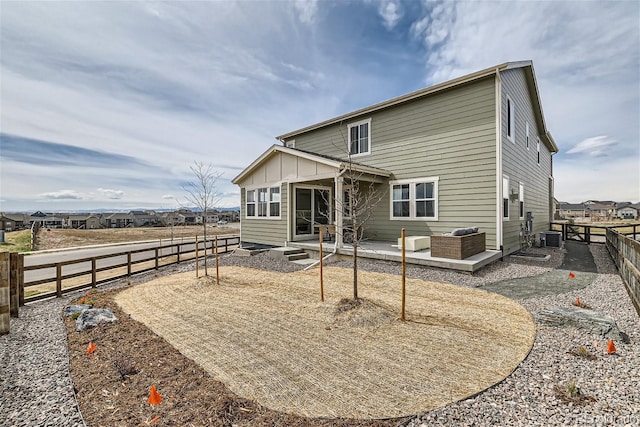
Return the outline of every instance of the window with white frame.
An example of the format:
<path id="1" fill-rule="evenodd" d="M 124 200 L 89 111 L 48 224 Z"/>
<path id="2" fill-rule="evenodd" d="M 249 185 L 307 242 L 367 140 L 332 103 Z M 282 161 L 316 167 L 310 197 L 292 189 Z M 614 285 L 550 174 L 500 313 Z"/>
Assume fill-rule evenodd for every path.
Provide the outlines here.
<path id="1" fill-rule="evenodd" d="M 537 163 L 540 164 L 540 140 L 538 137 L 537 142 Z"/>
<path id="2" fill-rule="evenodd" d="M 257 189 L 257 213 L 258 217 L 267 217 L 267 188 L 261 188 Z"/>
<path id="3" fill-rule="evenodd" d="M 524 206 L 524 185 L 523 183 L 519 183 L 519 219 L 524 219 L 525 215 Z"/>
<path id="4" fill-rule="evenodd" d="M 269 190 L 270 195 L 269 200 L 269 217 L 280 217 L 280 187 L 271 187 Z"/>
<path id="5" fill-rule="evenodd" d="M 250 218 L 280 218 L 281 204 L 280 186 L 268 187 L 246 190 L 245 217 Z"/>
<path id="6" fill-rule="evenodd" d="M 507 176 L 503 176 L 503 187 L 502 191 L 503 195 L 503 219 L 509 219 L 509 179 Z"/>
<path id="7" fill-rule="evenodd" d="M 370 127 L 371 123 L 371 119 L 348 124 L 348 135 L 349 139 L 348 144 L 349 154 L 353 156 L 368 154 L 371 152 L 371 131 Z"/>
<path id="8" fill-rule="evenodd" d="M 530 133 L 529 124 L 530 123 L 526 122 L 526 126 L 525 131 L 526 129 L 526 148 L 529 149 L 530 143 Z"/>
<path id="9" fill-rule="evenodd" d="M 393 181 L 390 183 L 391 189 L 391 212 L 390 219 L 396 219 L 421 220 L 438 220 L 438 214 L 437 196 L 439 177 L 428 177 L 409 180 Z"/>
<path id="10" fill-rule="evenodd" d="M 508 96 L 507 99 L 507 135 L 508 139 L 515 143 L 515 107 L 513 102 Z"/>
<path id="11" fill-rule="evenodd" d="M 295 139 L 293 139 L 285 142 L 285 147 L 291 148 L 295 148 Z"/>
<path id="12" fill-rule="evenodd" d="M 245 216 L 248 217 L 252 217 L 256 216 L 256 205 L 255 194 L 256 190 L 247 190 L 246 193 L 246 203 Z"/>

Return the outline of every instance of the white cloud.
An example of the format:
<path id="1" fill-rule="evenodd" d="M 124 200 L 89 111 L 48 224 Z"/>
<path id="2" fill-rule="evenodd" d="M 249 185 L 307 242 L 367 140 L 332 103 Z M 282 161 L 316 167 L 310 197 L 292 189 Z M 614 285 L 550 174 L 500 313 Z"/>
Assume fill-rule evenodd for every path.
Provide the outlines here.
<path id="1" fill-rule="evenodd" d="M 117 190 L 109 189 L 98 188 L 97 191 L 100 193 L 105 197 L 112 200 L 118 200 L 123 198 L 125 193 L 121 190 Z"/>
<path id="2" fill-rule="evenodd" d="M 383 24 L 387 30 L 392 30 L 403 16 L 403 12 L 401 4 L 397 1 L 393 0 L 381 0 L 378 8 L 378 12 L 383 19 Z"/>
<path id="3" fill-rule="evenodd" d="M 302 23 L 308 24 L 312 24 L 318 10 L 318 0 L 295 0 L 294 5 L 298 13 L 299 18 Z"/>
<path id="4" fill-rule="evenodd" d="M 599 136 L 588 138 L 583 140 L 567 151 L 567 154 L 574 154 L 583 153 L 595 157 L 602 157 L 608 155 L 607 150 L 611 147 L 617 144 L 617 141 L 607 136 Z"/>
<path id="5" fill-rule="evenodd" d="M 165 200 L 175 200 L 175 197 L 172 195 L 163 195 L 161 198 Z"/>
<path id="6" fill-rule="evenodd" d="M 56 200 L 81 200 L 86 198 L 75 190 L 60 190 L 58 191 L 43 193 L 38 196 L 43 199 Z"/>

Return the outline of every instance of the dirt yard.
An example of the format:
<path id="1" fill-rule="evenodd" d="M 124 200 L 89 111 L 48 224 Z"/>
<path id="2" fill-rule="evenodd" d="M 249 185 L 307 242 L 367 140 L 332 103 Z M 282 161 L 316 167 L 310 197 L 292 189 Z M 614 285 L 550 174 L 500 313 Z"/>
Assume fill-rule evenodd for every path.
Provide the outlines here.
<path id="1" fill-rule="evenodd" d="M 193 417 L 211 416 L 217 425 L 229 415 L 237 425 L 268 425 L 379 425 L 346 420 L 398 417 L 422 412 L 468 396 L 494 384 L 510 374 L 530 350 L 536 329 L 528 312 L 518 304 L 500 296 L 472 289 L 413 280 L 408 280 L 408 322 L 399 321 L 399 277 L 376 273 L 361 273 L 365 303 L 354 308 L 339 302 L 350 295 L 349 270 L 330 267 L 325 275 L 326 303 L 319 302 L 317 271 L 282 274 L 235 267 L 223 267 L 221 286 L 195 279 L 194 272 L 165 277 L 125 290 L 114 298 L 130 316 L 118 311 L 125 323 L 101 327 L 83 334 L 69 333 L 72 375 L 82 410 L 90 425 L 140 424 L 157 416 L 169 423 L 185 425 Z M 145 397 L 152 382 L 166 398 L 166 405 L 149 409 Z M 119 380 L 113 358 L 126 359 L 138 372 Z M 212 415 L 221 399 L 226 400 L 228 415 Z M 99 348 L 94 358 L 86 356 L 86 346 L 91 339 Z M 196 361 L 207 373 L 193 367 L 188 359 L 175 359 L 177 351 Z M 97 304 L 114 305 L 109 297 Z M 105 396 L 96 406 L 95 393 Z M 333 421 L 328 424 L 317 417 L 327 417 Z M 189 410 L 182 408 L 188 395 Z M 210 385 L 216 384 L 213 398 Z M 151 332 L 135 320 L 145 323 Z"/>
<path id="2" fill-rule="evenodd" d="M 39 231 L 37 239 L 37 250 L 55 249 L 102 244 L 165 239 L 187 237 L 203 236 L 203 226 L 175 226 L 172 232 L 171 227 L 150 227 L 111 229 L 81 230 L 71 229 L 48 229 L 44 228 Z M 239 233 L 239 229 L 235 228 L 234 223 L 226 227 L 210 227 L 207 231 L 207 235 L 214 235 L 235 234 Z"/>

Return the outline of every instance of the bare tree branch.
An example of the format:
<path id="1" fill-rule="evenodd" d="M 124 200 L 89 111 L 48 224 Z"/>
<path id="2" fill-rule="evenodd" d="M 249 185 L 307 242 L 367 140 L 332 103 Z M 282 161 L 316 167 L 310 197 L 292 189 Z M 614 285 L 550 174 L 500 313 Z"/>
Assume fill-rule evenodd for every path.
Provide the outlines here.
<path id="1" fill-rule="evenodd" d="M 207 233 L 207 222 L 208 212 L 213 209 L 222 197 L 216 188 L 216 184 L 222 173 L 214 170 L 212 164 L 206 164 L 194 160 L 194 164 L 190 167 L 195 179 L 182 188 L 188 193 L 185 197 L 187 202 L 201 210 L 203 215 L 203 231 L 205 243 L 205 255 L 204 259 L 205 275 L 208 276 L 206 251 Z"/>

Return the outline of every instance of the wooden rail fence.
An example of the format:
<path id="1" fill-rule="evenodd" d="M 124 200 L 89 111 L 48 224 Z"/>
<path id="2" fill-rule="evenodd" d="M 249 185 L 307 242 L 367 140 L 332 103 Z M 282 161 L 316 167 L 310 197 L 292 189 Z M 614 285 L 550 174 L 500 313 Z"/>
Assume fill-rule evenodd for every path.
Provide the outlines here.
<path id="1" fill-rule="evenodd" d="M 564 241 L 569 240 L 575 240 L 584 242 L 588 244 L 595 243 L 606 243 L 607 230 L 611 229 L 625 236 L 631 236 L 632 240 L 638 240 L 640 237 L 640 224 L 632 224 L 612 226 L 604 226 L 575 224 L 571 224 L 563 222 L 551 222 L 551 231 L 558 231 L 562 232 L 562 238 Z"/>
<path id="2" fill-rule="evenodd" d="M 616 265 L 638 314 L 640 316 L 640 242 L 630 238 L 612 229 L 608 229 L 606 233 L 606 242 L 607 248 Z"/>
<path id="3" fill-rule="evenodd" d="M 210 250 L 209 256 L 217 249 L 218 253 L 228 253 L 239 246 L 241 236 L 235 235 L 211 237 L 205 241 L 197 238 L 192 241 L 166 244 L 148 248 L 121 251 L 103 255 L 80 258 L 44 264 L 24 265 L 24 255 L 16 253 L 0 253 L 0 335 L 9 332 L 9 317 L 18 317 L 18 307 L 30 302 L 53 297 L 61 297 L 67 293 L 83 289 L 94 288 L 99 284 L 151 270 L 156 270 L 160 267 L 195 259 L 197 251 Z M 55 290 L 48 290 L 32 295 L 25 296 L 25 290 L 38 286 L 52 288 L 55 283 Z M 25 272 L 39 272 L 41 277 L 25 281 Z M 74 284 L 63 286 L 64 281 L 74 280 Z"/>

